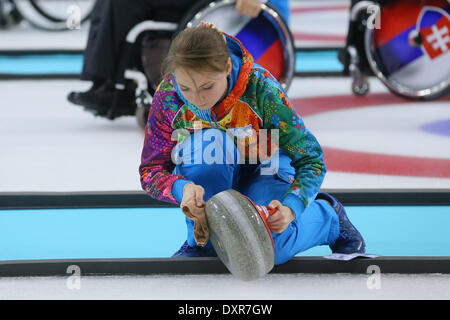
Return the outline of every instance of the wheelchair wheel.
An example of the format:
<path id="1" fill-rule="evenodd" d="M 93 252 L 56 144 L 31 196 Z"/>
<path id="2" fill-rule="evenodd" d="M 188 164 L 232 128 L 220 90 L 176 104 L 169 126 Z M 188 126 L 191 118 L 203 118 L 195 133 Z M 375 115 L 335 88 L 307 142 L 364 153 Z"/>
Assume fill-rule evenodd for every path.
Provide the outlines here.
<path id="1" fill-rule="evenodd" d="M 79 28 L 81 24 L 88 20 L 95 4 L 96 0 L 61 0 L 57 1 L 49 0 L 16 0 L 15 2 L 16 6 L 25 20 L 26 20 L 35 28 L 48 31 L 61 31 Z"/>
<path id="2" fill-rule="evenodd" d="M 29 0 L 34 9 L 50 21 L 57 23 L 62 22 L 66 22 L 68 13 L 67 13 L 69 6 L 74 5 L 78 6 L 80 9 L 80 19 L 81 23 L 85 22 L 90 16 L 92 10 L 96 2 L 91 0 L 65 1 L 57 1 L 57 2 L 45 0 Z"/>
<path id="3" fill-rule="evenodd" d="M 0 0 L 0 29 L 7 29 L 13 26 L 19 24 L 22 19 L 22 17 L 20 13 L 17 9 L 14 2 L 11 0 Z"/>
<path id="4" fill-rule="evenodd" d="M 144 73 L 148 84 L 145 90 L 137 100 L 137 107 L 136 116 L 138 125 L 142 128 L 145 128 L 147 122 L 149 110 L 151 103 L 151 99 L 155 92 L 157 87 L 162 80 L 161 67 L 163 59 L 167 55 L 174 32 L 172 31 L 156 30 L 158 31 L 151 31 L 147 32 L 142 36 L 141 47 L 141 60 L 138 69 Z"/>
<path id="5" fill-rule="evenodd" d="M 173 34 L 173 32 L 159 30 L 145 33 L 142 39 L 141 52 L 141 57 L 142 67 L 148 80 L 148 91 L 152 96 L 162 79 L 161 70 L 161 64 L 168 52 Z"/>
<path id="6" fill-rule="evenodd" d="M 370 66 L 375 74 L 393 93 L 406 98 L 431 100 L 448 94 L 450 89 L 450 4 L 445 0 L 422 0 L 418 1 L 398 0 L 387 3 L 381 6 L 380 24 L 381 28 L 366 29 L 365 36 L 365 49 Z"/>
<path id="7" fill-rule="evenodd" d="M 267 3 L 262 6 L 263 10 L 257 18 L 252 18 L 241 15 L 235 10 L 235 1 L 231 0 L 204 0 L 195 5 L 185 16 L 181 21 L 179 25 L 178 32 L 186 28 L 197 26 L 203 21 L 209 22 L 215 25 L 221 30 L 239 39 L 252 55 L 256 63 L 262 66 L 271 72 L 279 81 L 287 92 L 293 78 L 295 59 L 294 42 L 292 36 L 286 23 L 277 10 Z"/>

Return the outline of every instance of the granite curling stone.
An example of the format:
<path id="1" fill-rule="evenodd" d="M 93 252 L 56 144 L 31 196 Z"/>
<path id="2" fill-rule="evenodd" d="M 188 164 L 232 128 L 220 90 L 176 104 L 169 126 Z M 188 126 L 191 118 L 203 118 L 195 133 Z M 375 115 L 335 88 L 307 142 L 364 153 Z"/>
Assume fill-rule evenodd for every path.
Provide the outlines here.
<path id="1" fill-rule="evenodd" d="M 268 214 L 266 209 L 259 206 L 260 211 L 259 213 L 254 204 L 246 197 L 237 191 L 233 190 L 227 190 L 217 194 L 208 200 L 205 207 L 206 217 L 210 232 L 210 240 L 218 256 L 231 273 L 238 278 L 245 281 L 255 280 L 264 276 L 274 267 L 274 249 L 273 240 L 270 232 L 264 220 Z M 266 210 L 264 219 L 262 216 Z"/>

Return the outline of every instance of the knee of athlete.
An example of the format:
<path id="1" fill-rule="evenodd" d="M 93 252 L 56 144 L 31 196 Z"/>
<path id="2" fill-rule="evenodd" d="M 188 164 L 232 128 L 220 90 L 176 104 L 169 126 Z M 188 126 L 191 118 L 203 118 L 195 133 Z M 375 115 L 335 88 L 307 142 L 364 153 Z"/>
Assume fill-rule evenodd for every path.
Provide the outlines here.
<path id="1" fill-rule="evenodd" d="M 274 260 L 274 265 L 278 265 L 283 264 L 287 262 L 295 256 L 296 255 L 289 252 L 287 251 L 289 250 L 282 250 L 285 248 L 281 248 L 281 250 L 275 251 Z"/>
<path id="2" fill-rule="evenodd" d="M 172 161 L 177 165 L 186 166 L 190 166 L 195 164 L 200 165 L 227 165 L 234 167 L 239 161 L 239 153 L 236 148 L 232 139 L 224 131 L 216 129 L 203 129 L 195 132 L 186 137 L 182 143 L 177 145 L 172 151 Z"/>
<path id="3" fill-rule="evenodd" d="M 203 164 L 215 165 L 216 164 L 221 165 L 225 165 L 234 166 L 239 160 L 239 153 L 232 139 L 228 136 L 226 132 L 218 129 L 207 129 L 202 131 L 202 154 L 201 156 Z"/>
<path id="4" fill-rule="evenodd" d="M 277 265 L 285 263 L 294 257 L 294 256 L 305 249 L 301 246 L 301 244 L 299 248 L 299 242 L 303 242 L 298 238 L 297 224 L 295 222 L 291 222 L 289 226 L 285 231 L 280 234 L 271 233 L 274 241 L 274 264 Z"/>

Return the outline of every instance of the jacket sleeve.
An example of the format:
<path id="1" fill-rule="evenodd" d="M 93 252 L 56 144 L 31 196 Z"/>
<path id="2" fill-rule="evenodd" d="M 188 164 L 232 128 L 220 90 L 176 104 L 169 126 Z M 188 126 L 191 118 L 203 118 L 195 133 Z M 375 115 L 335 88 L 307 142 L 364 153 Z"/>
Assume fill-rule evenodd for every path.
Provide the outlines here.
<path id="1" fill-rule="evenodd" d="M 161 90 L 158 88 L 154 96 L 149 112 L 148 122 L 145 131 L 145 137 L 139 170 L 141 185 L 144 191 L 154 198 L 163 201 L 178 204 L 180 200 L 175 199 L 172 189 L 174 182 L 178 179 L 184 179 L 183 176 L 172 174 L 175 165 L 172 161 L 171 153 L 177 142 L 172 140 L 173 129 L 171 123 L 175 114 L 173 101 L 173 92 Z"/>
<path id="2" fill-rule="evenodd" d="M 276 80 L 270 75 L 266 71 L 258 89 L 258 98 L 260 106 L 263 110 L 263 127 L 271 130 L 275 129 L 278 130 L 278 145 L 291 159 L 291 165 L 295 170 L 295 177 L 288 191 L 282 199 L 282 203 L 292 209 L 296 215 L 301 213 L 316 196 L 322 184 L 326 171 L 323 152 L 321 147 L 315 137 L 305 126 L 304 122 L 296 112 L 284 91 Z"/>

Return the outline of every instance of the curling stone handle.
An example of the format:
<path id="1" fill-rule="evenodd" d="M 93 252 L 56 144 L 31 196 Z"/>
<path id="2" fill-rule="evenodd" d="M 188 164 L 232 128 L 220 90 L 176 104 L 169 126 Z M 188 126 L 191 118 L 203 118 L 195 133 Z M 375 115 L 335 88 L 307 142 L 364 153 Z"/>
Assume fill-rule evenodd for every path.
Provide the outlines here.
<path id="1" fill-rule="evenodd" d="M 260 213 L 264 212 L 267 218 L 272 215 L 278 211 L 276 208 L 271 208 L 268 206 L 261 206 L 254 203 L 249 197 L 245 196 L 243 197 L 247 198 Z"/>
<path id="2" fill-rule="evenodd" d="M 268 215 L 269 216 L 270 216 L 277 212 L 278 211 L 277 208 L 271 208 L 268 206 L 267 205 Z"/>

